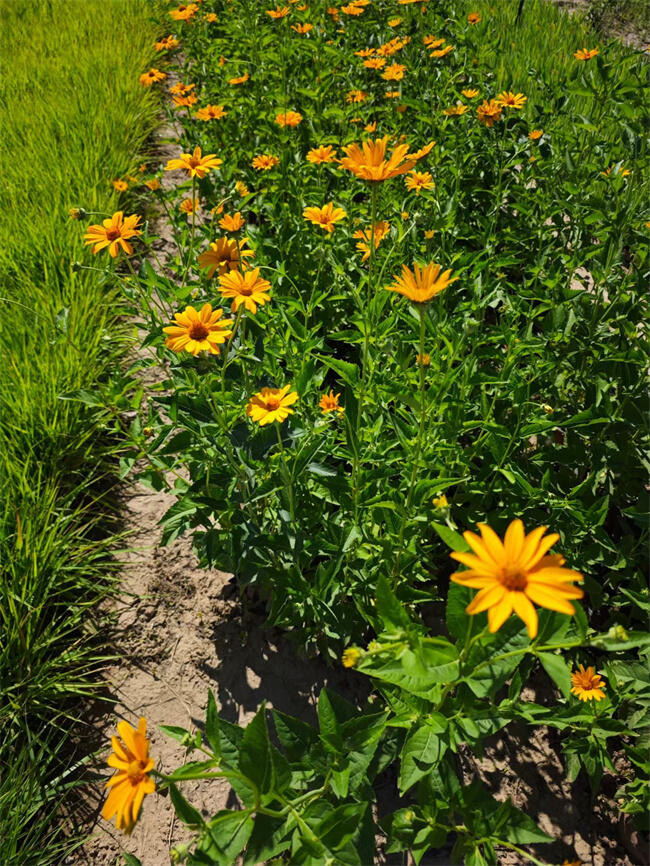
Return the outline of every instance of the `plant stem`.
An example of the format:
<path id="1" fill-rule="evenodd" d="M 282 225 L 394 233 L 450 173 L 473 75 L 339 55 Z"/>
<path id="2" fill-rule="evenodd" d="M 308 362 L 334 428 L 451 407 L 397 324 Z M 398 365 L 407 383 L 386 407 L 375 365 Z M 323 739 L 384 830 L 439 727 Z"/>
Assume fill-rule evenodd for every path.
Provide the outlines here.
<path id="1" fill-rule="evenodd" d="M 289 499 L 289 510 L 292 523 L 295 523 L 294 492 L 293 485 L 293 479 L 292 474 L 289 473 L 287 463 L 287 457 L 282 440 L 279 423 L 275 422 L 276 431 L 281 453 L 281 457 L 283 462 L 287 478 L 287 488 Z"/>
<path id="2" fill-rule="evenodd" d="M 196 218 L 196 209 L 194 205 L 196 188 L 196 177 L 192 177 L 192 190 L 191 194 L 192 208 L 192 219 L 190 239 L 188 254 L 181 285 L 181 288 L 185 286 L 192 260 L 195 236 Z"/>

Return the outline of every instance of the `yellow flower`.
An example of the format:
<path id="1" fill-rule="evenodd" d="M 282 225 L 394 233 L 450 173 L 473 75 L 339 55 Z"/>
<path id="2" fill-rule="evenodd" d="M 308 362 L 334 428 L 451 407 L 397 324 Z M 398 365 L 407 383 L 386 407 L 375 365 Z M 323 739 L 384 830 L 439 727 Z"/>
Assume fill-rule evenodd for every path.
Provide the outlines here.
<path id="1" fill-rule="evenodd" d="M 399 17 L 394 17 L 396 18 L 389 19 L 387 23 L 388 23 L 388 26 L 393 27 L 393 28 L 399 26 L 403 19 Z"/>
<path id="2" fill-rule="evenodd" d="M 211 304 L 206 303 L 199 312 L 192 306 L 187 306 L 184 312 L 174 314 L 175 323 L 162 329 L 168 336 L 165 342 L 166 346 L 175 352 L 187 351 L 195 356 L 202 351 L 206 351 L 217 356 L 220 352 L 219 345 L 225 343 L 232 333 L 233 320 L 221 320 L 223 313 L 221 309 L 213 311 Z"/>
<path id="3" fill-rule="evenodd" d="M 141 75 L 139 79 L 139 83 L 146 87 L 152 86 L 153 84 L 164 80 L 167 78 L 167 74 L 155 68 L 151 68 L 149 71 Z"/>
<path id="4" fill-rule="evenodd" d="M 114 212 L 113 217 L 103 220 L 103 225 L 90 225 L 84 239 L 86 245 L 94 244 L 93 249 L 93 255 L 108 247 L 109 255 L 114 258 L 118 255 L 120 246 L 127 255 L 133 254 L 133 248 L 128 242 L 129 238 L 142 234 L 141 230 L 136 229 L 141 217 L 137 215 L 132 215 L 123 219 L 123 211 Z"/>
<path id="5" fill-rule="evenodd" d="M 149 189 L 153 191 L 157 190 L 161 188 L 160 182 L 158 178 L 153 178 L 144 182 L 144 185 L 148 187 Z"/>
<path id="6" fill-rule="evenodd" d="M 407 157 L 409 148 L 408 144 L 400 144 L 393 149 L 390 157 L 386 159 L 386 151 L 389 137 L 387 135 L 380 139 L 363 142 L 361 147 L 355 143 L 345 146 L 343 150 L 346 156 L 341 159 L 341 165 L 360 178 L 374 182 L 380 182 L 407 172 L 413 168 L 417 160 L 415 156 Z"/>
<path id="7" fill-rule="evenodd" d="M 555 533 L 544 538 L 546 527 L 538 527 L 526 536 L 522 520 L 516 519 L 511 522 L 502 541 L 487 524 L 478 524 L 482 537 L 468 531 L 462 534 L 474 553 L 453 552 L 452 558 L 468 566 L 469 570 L 452 574 L 451 581 L 480 590 L 466 609 L 468 614 L 475 614 L 488 610 L 489 631 L 493 633 L 497 631 L 513 611 L 525 622 L 529 637 L 535 638 L 538 628 L 538 617 L 532 602 L 549 609 L 570 615 L 576 613 L 569 599 L 583 598 L 584 592 L 570 583 L 584 580 L 579 572 L 564 568 L 564 557 L 546 554 L 560 537 Z"/>
<path id="8" fill-rule="evenodd" d="M 122 179 L 118 179 L 111 182 L 115 190 L 119 192 L 125 192 L 128 188 L 128 183 Z"/>
<path id="9" fill-rule="evenodd" d="M 243 273 L 238 270 L 232 270 L 228 273 L 219 275 L 220 293 L 225 298 L 233 298 L 232 311 L 236 312 L 241 304 L 254 315 L 257 311 L 257 305 L 263 305 L 271 299 L 267 291 L 270 287 L 270 282 L 259 276 L 260 268 L 254 268 Z"/>
<path id="10" fill-rule="evenodd" d="M 208 23 L 213 23 L 219 20 L 217 14 L 213 13 L 208 13 L 204 15 L 204 20 Z"/>
<path id="11" fill-rule="evenodd" d="M 198 210 L 199 206 L 199 199 L 197 198 L 192 199 L 184 199 L 179 206 L 179 208 L 183 213 L 190 214 L 194 213 Z"/>
<path id="12" fill-rule="evenodd" d="M 246 413 L 253 421 L 259 423 L 261 427 L 274 422 L 283 422 L 289 415 L 294 413 L 294 409 L 290 408 L 299 398 L 298 393 L 290 391 L 292 385 L 287 385 L 282 389 L 266 387 L 252 397 L 246 408 Z"/>
<path id="13" fill-rule="evenodd" d="M 385 93 L 385 98 L 389 99 L 392 98 L 399 98 L 401 95 L 400 91 L 389 91 Z"/>
<path id="14" fill-rule="evenodd" d="M 456 105 L 445 109 L 444 108 L 442 113 L 447 116 L 460 116 L 467 112 L 470 108 L 466 105 L 461 103 L 457 103 Z"/>
<path id="15" fill-rule="evenodd" d="M 481 19 L 480 13 L 476 12 L 472 12 L 468 14 L 467 19 L 470 24 L 473 25 L 477 24 Z"/>
<path id="16" fill-rule="evenodd" d="M 245 83 L 249 80 L 249 73 L 247 72 L 241 76 L 235 77 L 228 79 L 228 83 L 231 85 L 239 85 Z"/>
<path id="17" fill-rule="evenodd" d="M 219 222 L 220 227 L 229 232 L 237 232 L 245 225 L 245 221 L 242 217 L 240 212 L 237 212 L 233 215 L 224 215 L 222 219 Z"/>
<path id="18" fill-rule="evenodd" d="M 443 48 L 437 49 L 431 52 L 429 56 L 433 58 L 440 58 L 445 56 L 451 52 L 454 48 L 454 45 L 447 45 Z"/>
<path id="19" fill-rule="evenodd" d="M 188 171 L 189 177 L 193 177 L 204 178 L 210 169 L 219 167 L 222 163 L 221 159 L 217 158 L 215 154 L 208 154 L 203 157 L 201 149 L 198 145 L 194 150 L 193 154 L 182 153 L 180 158 L 169 160 L 165 168 L 166 171 L 181 169 Z"/>
<path id="20" fill-rule="evenodd" d="M 433 502 L 434 507 L 440 509 L 447 508 L 449 504 L 447 498 L 445 494 L 442 494 L 438 497 L 434 497 Z"/>
<path id="21" fill-rule="evenodd" d="M 364 262 L 370 257 L 371 253 L 370 248 L 371 232 L 370 228 L 366 229 L 360 229 L 355 231 L 353 237 L 361 240 L 355 245 L 359 251 L 363 252 L 362 262 Z M 376 250 L 381 241 L 388 233 L 390 229 L 390 224 L 386 221 L 379 221 L 374 224 L 374 245 Z"/>
<path id="22" fill-rule="evenodd" d="M 445 38 L 437 38 L 432 35 L 428 35 L 423 38 L 423 42 L 426 47 L 433 49 L 437 48 L 445 43 Z"/>
<path id="23" fill-rule="evenodd" d="M 479 95 L 479 90 L 475 88 L 468 88 L 461 91 L 464 96 L 469 99 L 474 98 Z"/>
<path id="24" fill-rule="evenodd" d="M 459 278 L 451 276 L 451 268 L 441 273 L 441 265 L 430 263 L 422 267 L 416 262 L 412 272 L 406 265 L 402 266 L 402 276 L 394 275 L 395 282 L 385 289 L 404 295 L 415 303 L 427 303 L 450 284 Z"/>
<path id="25" fill-rule="evenodd" d="M 374 69 L 379 69 L 385 67 L 387 60 L 383 57 L 371 57 L 363 61 L 364 67 Z"/>
<path id="26" fill-rule="evenodd" d="M 190 93 L 186 95 L 174 95 L 172 98 L 175 106 L 180 107 L 190 107 L 197 102 L 197 97 L 194 93 Z"/>
<path id="27" fill-rule="evenodd" d="M 424 231 L 425 239 L 429 240 L 433 238 L 435 233 L 435 230 L 426 230 Z"/>
<path id="28" fill-rule="evenodd" d="M 499 104 L 496 100 L 493 99 L 489 101 L 484 100 L 477 110 L 478 119 L 488 127 L 492 127 L 495 122 L 501 120 L 502 114 L 501 106 Z"/>
<path id="29" fill-rule="evenodd" d="M 582 49 L 578 49 L 574 54 L 575 59 L 579 61 L 587 61 L 599 54 L 599 48 L 589 49 L 583 47 Z"/>
<path id="30" fill-rule="evenodd" d="M 345 649 L 342 655 L 342 665 L 348 668 L 352 668 L 356 666 L 362 654 L 358 648 L 354 647 Z"/>
<path id="31" fill-rule="evenodd" d="M 432 189 L 435 185 L 433 181 L 432 176 L 429 172 L 419 172 L 416 170 L 411 170 L 405 178 L 405 185 L 408 190 L 415 190 L 417 196 L 421 189 Z"/>
<path id="32" fill-rule="evenodd" d="M 296 25 L 290 25 L 293 30 L 301 35 L 304 35 L 310 31 L 314 26 L 310 23 L 300 23 Z"/>
<path id="33" fill-rule="evenodd" d="M 623 177 L 627 176 L 631 173 L 629 169 L 625 169 L 621 166 L 618 166 L 615 172 L 616 175 L 620 175 Z M 610 165 L 607 169 L 601 172 L 601 175 L 606 176 L 611 176 L 612 167 Z"/>
<path id="34" fill-rule="evenodd" d="M 72 220 L 80 220 L 82 215 L 82 210 L 79 208 L 74 208 L 74 207 L 69 209 L 69 218 Z"/>
<path id="35" fill-rule="evenodd" d="M 346 211 L 340 208 L 336 207 L 330 202 L 321 207 L 307 207 L 303 212 L 304 218 L 319 226 L 329 233 L 333 232 L 335 227 L 335 223 L 343 219 L 347 215 Z"/>
<path id="36" fill-rule="evenodd" d="M 176 9 L 170 10 L 168 14 L 175 20 L 189 20 L 194 17 L 199 7 L 195 2 L 190 4 L 181 4 Z"/>
<path id="37" fill-rule="evenodd" d="M 218 269 L 220 275 L 232 270 L 246 269 L 247 264 L 245 259 L 254 256 L 254 251 L 244 248 L 248 241 L 245 237 L 240 240 L 224 238 L 219 238 L 215 241 L 210 243 L 209 248 L 198 256 L 198 261 L 200 268 L 206 270 L 206 277 L 211 278 Z"/>
<path id="38" fill-rule="evenodd" d="M 407 68 L 405 64 L 394 63 L 386 67 L 381 77 L 386 80 L 400 80 L 404 78 L 404 74 Z"/>
<path id="39" fill-rule="evenodd" d="M 138 728 L 134 729 L 127 721 L 120 721 L 117 726 L 122 742 L 115 735 L 111 739 L 113 751 L 107 762 L 109 766 L 117 770 L 105 787 L 111 789 L 102 810 L 102 817 L 110 821 L 115 814 L 117 828 L 129 834 L 135 826 L 144 796 L 155 792 L 155 782 L 147 775 L 154 768 L 154 760 L 149 757 L 150 742 L 146 735 L 146 719 L 140 718 Z"/>
<path id="40" fill-rule="evenodd" d="M 275 118 L 275 123 L 282 127 L 294 127 L 300 124 L 303 118 L 303 117 L 300 113 L 293 111 L 288 111 L 286 112 L 277 114 Z"/>
<path id="41" fill-rule="evenodd" d="M 279 164 L 279 158 L 273 155 L 263 154 L 255 157 L 252 161 L 252 166 L 259 171 L 269 171 L 273 169 L 273 167 Z"/>
<path id="42" fill-rule="evenodd" d="M 169 93 L 176 95 L 185 95 L 192 91 L 196 87 L 195 83 L 190 83 L 186 84 L 181 82 L 179 82 L 173 86 L 169 88 Z"/>
<path id="43" fill-rule="evenodd" d="M 421 356 L 418 352 L 416 355 L 416 362 L 418 366 L 423 366 L 427 367 L 430 366 L 430 354 L 425 353 Z"/>
<path id="44" fill-rule="evenodd" d="M 412 159 L 418 161 L 428 155 L 436 144 L 436 141 L 432 141 L 427 144 L 413 153 L 407 154 L 407 159 Z"/>
<path id="45" fill-rule="evenodd" d="M 401 214 L 401 219 L 405 221 L 406 220 L 409 218 L 409 213 L 405 211 L 402 211 Z"/>
<path id="46" fill-rule="evenodd" d="M 358 90 L 352 90 L 347 93 L 346 97 L 347 103 L 360 103 L 366 100 L 368 94 L 362 90 L 356 89 Z"/>
<path id="47" fill-rule="evenodd" d="M 310 163 L 316 164 L 327 163 L 337 161 L 336 151 L 333 146 L 327 145 L 328 146 L 321 145 L 308 151 L 306 158 Z"/>
<path id="48" fill-rule="evenodd" d="M 227 115 L 223 105 L 215 105 L 209 104 L 204 108 L 200 109 L 195 116 L 198 119 L 206 122 L 215 119 L 221 119 Z"/>
<path id="49" fill-rule="evenodd" d="M 248 188 L 244 182 L 240 181 L 236 181 L 235 186 L 237 193 L 242 197 L 247 197 L 250 193 Z"/>
<path id="50" fill-rule="evenodd" d="M 504 91 L 497 96 L 496 101 L 501 107 L 513 108 L 518 110 L 522 108 L 527 100 L 527 97 L 520 93 L 515 94 L 514 92 Z"/>
<path id="51" fill-rule="evenodd" d="M 173 50 L 179 46 L 179 41 L 171 35 L 170 35 L 155 43 L 154 44 L 154 49 L 158 52 L 165 50 Z"/>
<path id="52" fill-rule="evenodd" d="M 349 4 L 341 7 L 341 11 L 345 14 L 351 16 L 360 16 L 364 12 L 364 8 L 361 6 L 353 4 Z"/>
<path id="53" fill-rule="evenodd" d="M 543 134 L 543 130 L 533 129 L 528 134 L 529 140 L 534 141 L 539 140 Z"/>
<path id="54" fill-rule="evenodd" d="M 367 49 L 362 49 L 354 52 L 355 56 L 364 57 L 368 57 L 372 56 L 375 52 L 375 48 L 365 48 Z"/>
<path id="55" fill-rule="evenodd" d="M 582 701 L 594 700 L 599 701 L 605 697 L 604 682 L 601 676 L 595 673 L 594 667 L 588 667 L 586 670 L 581 663 L 579 668 L 571 674 L 571 680 L 572 684 L 571 693 L 575 695 Z"/>
<path id="56" fill-rule="evenodd" d="M 275 19 L 281 19 L 287 16 L 291 12 L 288 6 L 279 7 L 279 5 L 276 9 L 270 10 L 266 10 L 266 14 Z"/>
<path id="57" fill-rule="evenodd" d="M 324 394 L 319 402 L 319 406 L 320 406 L 324 415 L 330 412 L 337 412 L 340 416 L 344 411 L 344 407 L 339 405 L 340 392 L 335 394 L 331 389 L 329 394 Z"/>

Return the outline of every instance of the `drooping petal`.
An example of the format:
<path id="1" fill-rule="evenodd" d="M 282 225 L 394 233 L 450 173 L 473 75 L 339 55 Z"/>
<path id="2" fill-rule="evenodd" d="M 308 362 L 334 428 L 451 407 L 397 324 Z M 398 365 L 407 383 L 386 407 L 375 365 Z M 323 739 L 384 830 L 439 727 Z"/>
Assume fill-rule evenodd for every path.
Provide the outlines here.
<path id="1" fill-rule="evenodd" d="M 532 639 L 536 637 L 538 628 L 538 619 L 536 611 L 530 601 L 523 592 L 512 592 L 512 602 L 515 613 L 522 619 L 526 626 L 529 637 Z"/>
<path id="2" fill-rule="evenodd" d="M 513 609 L 512 598 L 513 592 L 507 592 L 501 601 L 496 606 L 492 607 L 488 610 L 488 621 L 489 631 L 492 633 L 496 632 L 511 614 Z"/>

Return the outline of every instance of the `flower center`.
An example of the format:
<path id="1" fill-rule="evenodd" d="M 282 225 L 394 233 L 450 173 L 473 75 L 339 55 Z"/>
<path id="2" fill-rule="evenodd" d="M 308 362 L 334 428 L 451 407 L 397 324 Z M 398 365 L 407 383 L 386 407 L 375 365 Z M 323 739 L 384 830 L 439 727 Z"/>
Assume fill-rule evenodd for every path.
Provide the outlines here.
<path id="1" fill-rule="evenodd" d="M 201 322 L 196 322 L 190 327 L 189 335 L 191 339 L 197 341 L 201 341 L 205 340 L 209 333 L 209 330 Z"/>
<path id="2" fill-rule="evenodd" d="M 120 237 L 121 235 L 120 229 L 116 227 L 112 227 L 106 230 L 106 236 L 108 240 L 112 241 Z"/>
<path id="3" fill-rule="evenodd" d="M 502 567 L 498 579 L 505 588 L 511 591 L 523 591 L 527 585 L 527 578 L 518 565 L 507 565 Z"/>
<path id="4" fill-rule="evenodd" d="M 127 774 L 130 781 L 135 784 L 139 782 L 143 778 L 142 766 L 141 762 L 137 760 L 134 760 L 129 763 L 127 770 Z"/>
<path id="5" fill-rule="evenodd" d="M 189 160 L 188 161 L 189 165 L 193 168 L 195 168 L 199 165 L 201 161 L 197 157 L 191 156 Z"/>
<path id="6" fill-rule="evenodd" d="M 280 406 L 280 400 L 275 397 L 267 397 L 266 400 L 267 411 L 273 411 L 277 410 Z"/>

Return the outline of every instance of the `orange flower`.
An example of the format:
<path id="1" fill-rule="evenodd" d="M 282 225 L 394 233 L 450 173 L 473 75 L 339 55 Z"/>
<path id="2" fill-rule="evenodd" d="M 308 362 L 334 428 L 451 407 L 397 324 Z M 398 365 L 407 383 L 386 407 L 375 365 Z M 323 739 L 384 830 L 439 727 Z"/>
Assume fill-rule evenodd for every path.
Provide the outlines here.
<path id="1" fill-rule="evenodd" d="M 154 44 L 154 49 L 158 52 L 165 50 L 169 51 L 177 48 L 180 44 L 178 40 L 171 35 L 170 35 L 159 41 Z"/>
<path id="2" fill-rule="evenodd" d="M 153 84 L 164 80 L 167 78 L 167 74 L 156 68 L 152 67 L 149 71 L 140 76 L 139 81 L 140 84 L 146 87 L 152 86 Z"/>
<path id="3" fill-rule="evenodd" d="M 533 129 L 528 134 L 528 138 L 532 141 L 536 141 L 541 138 L 543 134 L 543 130 Z"/>
<path id="4" fill-rule="evenodd" d="M 128 183 L 120 178 L 116 180 L 112 181 L 112 185 L 116 191 L 121 192 L 125 192 L 128 188 Z"/>
<path id="5" fill-rule="evenodd" d="M 400 80 L 404 78 L 404 74 L 407 67 L 404 64 L 394 63 L 386 67 L 381 77 L 386 80 Z"/>
<path id="6" fill-rule="evenodd" d="M 374 182 L 383 181 L 409 171 L 414 167 L 418 157 L 408 157 L 409 144 L 400 144 L 393 149 L 389 158 L 386 158 L 386 150 L 389 137 L 387 135 L 380 139 L 363 142 L 361 147 L 355 143 L 345 146 L 343 150 L 346 156 L 341 159 L 341 165 L 360 178 Z"/>
<path id="7" fill-rule="evenodd" d="M 461 116 L 469 110 L 469 108 L 466 104 L 458 103 L 456 105 L 443 109 L 442 113 L 447 116 Z"/>
<path id="8" fill-rule="evenodd" d="M 475 88 L 468 88 L 461 91 L 465 97 L 470 99 L 474 98 L 479 95 L 479 90 Z"/>
<path id="9" fill-rule="evenodd" d="M 181 82 L 179 82 L 173 86 L 169 88 L 170 94 L 185 95 L 194 89 L 196 85 L 193 83 L 186 84 Z"/>
<path id="10" fill-rule="evenodd" d="M 360 89 L 349 91 L 346 96 L 346 101 L 349 103 L 359 103 L 364 102 L 367 98 L 368 94 Z"/>
<path id="11" fill-rule="evenodd" d="M 214 23 L 218 21 L 218 17 L 217 14 L 213 13 L 208 13 L 204 15 L 204 20 L 208 23 Z"/>
<path id="12" fill-rule="evenodd" d="M 191 178 L 195 177 L 204 178 L 209 171 L 214 168 L 218 168 L 222 163 L 222 159 L 216 158 L 215 154 L 202 155 L 201 147 L 197 146 L 194 150 L 193 154 L 182 153 L 180 158 L 169 160 L 165 167 L 165 171 L 181 170 L 186 170 Z"/>
<path id="13" fill-rule="evenodd" d="M 135 826 L 145 795 L 155 792 L 155 782 L 147 776 L 154 766 L 154 760 L 149 757 L 150 742 L 146 735 L 146 719 L 140 718 L 138 728 L 134 729 L 127 721 L 120 721 L 116 727 L 123 743 L 115 736 L 111 737 L 113 751 L 106 763 L 117 771 L 108 782 L 105 788 L 112 788 L 102 809 L 102 817 L 109 821 L 116 814 L 116 828 L 130 834 Z"/>
<path id="14" fill-rule="evenodd" d="M 443 48 L 438 49 L 431 52 L 429 56 L 433 58 L 442 58 L 448 54 L 454 49 L 454 45 L 448 45 Z"/>
<path id="15" fill-rule="evenodd" d="M 310 163 L 316 164 L 327 163 L 337 161 L 336 152 L 333 146 L 327 145 L 328 146 L 321 145 L 308 151 L 306 158 Z"/>
<path id="16" fill-rule="evenodd" d="M 363 61 L 363 66 L 369 68 L 374 69 L 378 69 L 383 68 L 386 64 L 386 58 L 380 57 L 371 57 Z"/>
<path id="17" fill-rule="evenodd" d="M 247 82 L 250 78 L 248 71 L 241 76 L 228 79 L 228 83 L 231 85 L 239 85 Z"/>
<path id="18" fill-rule="evenodd" d="M 415 170 L 411 170 L 405 178 L 405 182 L 406 188 L 410 191 L 415 190 L 417 196 L 419 194 L 420 190 L 425 189 L 425 190 L 432 189 L 435 185 L 433 181 L 431 173 L 427 172 L 419 172 Z"/>
<path id="19" fill-rule="evenodd" d="M 273 169 L 273 167 L 279 164 L 279 158 L 273 155 L 263 154 L 255 157 L 252 161 L 252 167 L 259 171 L 269 171 Z"/>
<path id="20" fill-rule="evenodd" d="M 297 393 L 290 391 L 292 385 L 288 385 L 281 389 L 266 387 L 252 397 L 246 408 L 246 413 L 253 421 L 258 423 L 262 426 L 275 422 L 283 422 L 289 415 L 294 413 L 294 409 L 290 408 L 299 398 Z"/>
<path id="21" fill-rule="evenodd" d="M 468 14 L 467 19 L 470 24 L 473 25 L 477 24 L 481 19 L 480 13 L 476 12 L 472 12 Z"/>
<path id="22" fill-rule="evenodd" d="M 179 208 L 183 213 L 190 214 L 197 212 L 199 208 L 199 199 L 194 197 L 194 200 L 190 199 L 186 199 L 181 202 Z"/>
<path id="23" fill-rule="evenodd" d="M 205 121 L 209 121 L 215 119 L 221 119 L 227 115 L 223 105 L 214 105 L 210 104 L 200 110 L 196 113 L 195 117 L 200 120 Z"/>
<path id="24" fill-rule="evenodd" d="M 189 20 L 194 17 L 199 7 L 195 2 L 190 4 L 180 4 L 176 9 L 170 10 L 168 14 L 175 20 L 181 21 L 185 20 Z"/>
<path id="25" fill-rule="evenodd" d="M 375 133 L 377 126 L 376 120 L 375 122 L 370 122 L 364 126 L 364 131 L 369 134 Z"/>
<path id="26" fill-rule="evenodd" d="M 320 406 L 324 415 L 330 412 L 337 412 L 340 416 L 344 411 L 344 407 L 339 405 L 339 401 L 340 393 L 334 393 L 332 388 L 328 394 L 324 394 L 319 402 L 319 406 Z"/>
<path id="27" fill-rule="evenodd" d="M 287 6 L 279 7 L 279 5 L 276 9 L 270 10 L 266 10 L 266 14 L 275 19 L 281 19 L 287 16 L 290 12 L 290 8 Z"/>
<path id="28" fill-rule="evenodd" d="M 369 227 L 368 229 L 360 229 L 355 231 L 353 237 L 360 240 L 356 245 L 357 250 L 363 253 L 362 262 L 365 262 L 371 255 L 370 245 L 371 237 L 371 231 Z M 374 224 L 374 246 L 376 250 L 382 240 L 388 233 L 390 229 L 390 224 L 386 221 L 379 221 Z"/>
<path id="29" fill-rule="evenodd" d="M 585 47 L 577 50 L 574 54 L 575 59 L 582 61 L 587 61 L 591 59 L 599 54 L 599 48 L 589 49 Z"/>
<path id="30" fill-rule="evenodd" d="M 136 229 L 141 217 L 137 215 L 132 215 L 123 219 L 123 211 L 117 211 L 111 218 L 103 220 L 102 225 L 90 225 L 84 239 L 86 245 L 94 244 L 92 252 L 95 254 L 108 247 L 109 255 L 113 258 L 117 257 L 120 247 L 128 255 L 133 254 L 133 249 L 128 239 L 142 234 L 141 230 Z"/>
<path id="31" fill-rule="evenodd" d="M 364 13 L 364 8 L 360 6 L 353 4 L 349 4 L 341 7 L 341 11 L 345 14 L 351 16 L 359 16 Z"/>
<path id="32" fill-rule="evenodd" d="M 601 676 L 595 673 L 594 667 L 588 667 L 586 670 L 581 663 L 578 669 L 571 674 L 571 679 L 572 685 L 571 692 L 575 695 L 582 701 L 594 700 L 599 701 L 605 698 L 604 682 Z"/>
<path id="33" fill-rule="evenodd" d="M 430 263 L 422 267 L 416 262 L 412 272 L 406 265 L 402 266 L 402 276 L 394 275 L 395 282 L 386 288 L 386 289 L 403 295 L 415 303 L 426 304 L 453 282 L 459 277 L 451 277 L 451 268 L 441 273 L 441 265 Z"/>
<path id="34" fill-rule="evenodd" d="M 407 159 L 412 159 L 418 161 L 428 155 L 434 147 L 436 143 L 435 141 L 431 141 L 413 153 L 407 155 Z"/>
<path id="35" fill-rule="evenodd" d="M 432 49 L 437 48 L 445 43 L 445 38 L 437 38 L 432 35 L 428 35 L 423 38 L 424 45 Z"/>
<path id="36" fill-rule="evenodd" d="M 496 101 L 501 107 L 506 107 L 513 108 L 518 110 L 522 108 L 527 100 L 527 97 L 520 93 L 516 94 L 512 92 L 504 91 L 497 96 Z"/>
<path id="37" fill-rule="evenodd" d="M 275 118 L 275 123 L 282 127 L 297 127 L 302 121 L 303 117 L 300 113 L 293 111 L 286 111 L 286 112 L 277 114 Z"/>
<path id="38" fill-rule="evenodd" d="M 153 191 L 157 190 L 161 188 L 160 180 L 157 178 L 153 178 L 144 182 L 144 185 L 148 187 L 149 189 Z"/>
<path id="39" fill-rule="evenodd" d="M 321 207 L 307 207 L 303 212 L 304 218 L 319 226 L 329 233 L 333 232 L 335 227 L 335 223 L 345 218 L 347 214 L 343 209 L 336 207 L 330 202 Z"/>
<path id="40" fill-rule="evenodd" d="M 310 23 L 300 23 L 296 25 L 291 25 L 291 29 L 300 34 L 300 35 L 304 35 L 310 31 L 314 26 Z"/>
<path id="41" fill-rule="evenodd" d="M 246 259 L 254 256 L 253 250 L 243 248 L 249 241 L 245 238 L 240 240 L 225 238 L 219 238 L 215 242 L 211 242 L 208 249 L 198 256 L 199 267 L 206 272 L 206 277 L 211 278 L 217 270 L 220 275 L 232 270 L 246 270 L 247 266 Z"/>
<path id="42" fill-rule="evenodd" d="M 175 95 L 172 97 L 174 104 L 178 107 L 189 107 L 193 105 L 197 102 L 197 97 L 194 93 L 190 93 L 186 95 Z"/>
<path id="43" fill-rule="evenodd" d="M 501 120 L 502 114 L 501 105 L 495 100 L 493 99 L 489 101 L 484 100 L 477 110 L 478 119 L 488 127 L 492 127 L 496 121 Z"/>
<path id="44" fill-rule="evenodd" d="M 206 303 L 199 312 L 192 306 L 187 306 L 185 311 L 174 315 L 175 323 L 162 329 L 168 335 L 164 344 L 174 352 L 181 352 L 186 351 L 195 356 L 203 350 L 215 355 L 220 353 L 220 347 L 232 334 L 233 320 L 221 320 L 223 313 L 221 309 L 213 311 L 211 304 Z"/>
<path id="45" fill-rule="evenodd" d="M 233 298 L 232 311 L 236 312 L 241 304 L 254 315 L 257 311 L 257 305 L 263 305 L 271 299 L 267 291 L 270 287 L 269 281 L 259 276 L 260 268 L 254 268 L 243 273 L 238 270 L 232 270 L 228 273 L 219 275 L 220 292 L 224 298 Z"/>
<path id="46" fill-rule="evenodd" d="M 233 215 L 225 215 L 219 222 L 220 227 L 229 232 L 237 232 L 245 225 L 245 221 L 242 217 L 240 212 L 237 212 Z"/>

